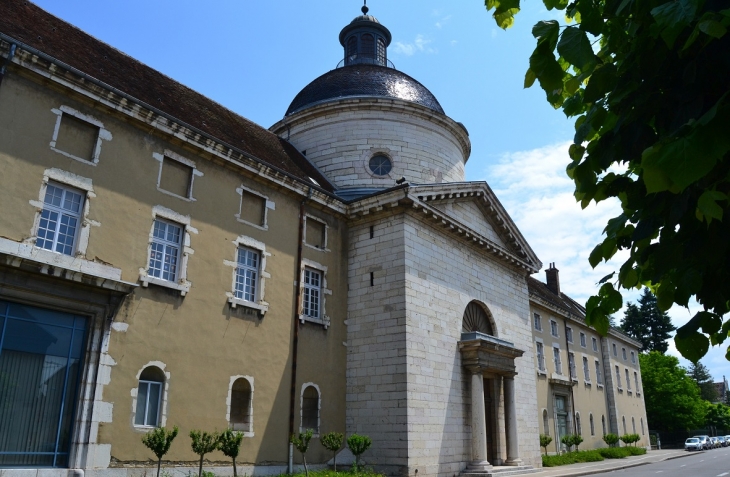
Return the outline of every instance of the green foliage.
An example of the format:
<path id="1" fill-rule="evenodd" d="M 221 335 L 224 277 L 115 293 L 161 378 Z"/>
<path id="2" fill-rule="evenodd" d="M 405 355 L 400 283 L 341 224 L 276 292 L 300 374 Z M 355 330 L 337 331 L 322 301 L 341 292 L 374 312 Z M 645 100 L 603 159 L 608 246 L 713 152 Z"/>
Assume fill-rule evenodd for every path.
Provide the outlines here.
<path id="1" fill-rule="evenodd" d="M 293 435 L 290 437 L 290 441 L 294 446 L 302 455 L 305 471 L 306 476 L 308 477 L 309 473 L 306 461 L 306 453 L 308 449 L 309 443 L 313 435 L 313 429 L 306 429 L 304 433 L 299 433 L 299 436 Z"/>
<path id="2" fill-rule="evenodd" d="M 545 449 L 545 455 L 547 455 L 547 447 L 553 440 L 551 436 L 543 434 L 539 435 L 540 442 L 540 446 Z"/>
<path id="3" fill-rule="evenodd" d="M 335 432 L 330 432 L 320 437 L 320 442 L 324 448 L 333 452 L 334 469 L 336 473 L 336 455 L 338 451 L 339 451 L 343 444 L 344 434 Z"/>
<path id="4" fill-rule="evenodd" d="M 645 352 L 654 351 L 665 353 L 668 348 L 667 340 L 671 337 L 671 333 L 676 330 L 668 314 L 659 309 L 657 298 L 645 287 L 643 293 L 639 300 L 639 307 L 632 303 L 628 303 L 621 324 L 621 329 L 631 337 L 642 343 L 641 351 Z"/>
<path id="5" fill-rule="evenodd" d="M 642 438 L 637 434 L 626 434 L 622 436 L 619 439 L 627 445 L 634 444 L 640 440 Z"/>
<path id="6" fill-rule="evenodd" d="M 652 429 L 668 431 L 700 428 L 704 424 L 705 412 L 705 407 L 699 393 L 699 389 L 695 383 L 679 365 L 679 361 L 676 357 L 665 355 L 655 351 L 647 354 L 639 354 L 645 405 L 647 413 L 648 426 Z"/>
<path id="7" fill-rule="evenodd" d="M 241 445 L 244 435 L 240 432 L 235 432 L 230 429 L 228 429 L 219 435 L 219 448 L 223 454 L 232 459 L 233 465 L 234 477 L 237 477 L 236 458 L 239 454 Z"/>
<path id="8" fill-rule="evenodd" d="M 730 62 L 724 61 L 730 48 L 730 10 L 726 2 L 714 0 L 542 0 L 547 9 L 564 10 L 570 24 L 561 26 L 554 20 L 538 22 L 533 29 L 536 45 L 525 76 L 524 87 L 532 87 L 537 80 L 551 106 L 562 109 L 567 117 L 575 117 L 575 135 L 566 160 L 568 176 L 575 182 L 575 198 L 583 207 L 610 199 L 621 205 L 616 216 L 606 224 L 603 241 L 590 254 L 589 262 L 593 267 L 625 250 L 619 269 L 605 279 L 597 293 L 586 302 L 586 321 L 603 335 L 608 331 L 608 317 L 620 309 L 623 301 L 618 290 L 647 286 L 657 299 L 656 305 L 663 313 L 674 304 L 686 307 L 693 297 L 704 309 L 674 335 L 677 348 L 686 358 L 696 363 L 711 346 L 723 343 L 730 333 L 730 322 L 721 318 L 730 311 L 730 267 L 722 266 L 730 257 L 730 221 L 725 220 L 730 204 L 730 89 Z M 485 5 L 502 29 L 511 26 L 520 7 L 519 0 L 486 0 Z"/>
<path id="9" fill-rule="evenodd" d="M 580 450 L 578 449 L 579 445 L 585 440 L 580 435 L 576 434 L 572 436 L 574 437 L 573 438 L 572 442 L 575 447 L 576 447 L 576 451 Z"/>
<path id="10" fill-rule="evenodd" d="M 605 443 L 611 447 L 615 446 L 618 443 L 619 439 L 618 435 L 611 433 L 606 433 L 602 438 Z"/>
<path id="11" fill-rule="evenodd" d="M 730 407 L 724 404 L 713 404 L 707 403 L 705 414 L 705 426 L 712 426 L 718 429 L 730 429 Z"/>
<path id="12" fill-rule="evenodd" d="M 717 390 L 714 384 L 714 381 L 708 369 L 700 362 L 693 363 L 686 369 L 687 373 L 697 384 L 700 390 L 701 398 L 709 402 L 713 402 L 718 399 Z"/>
<path id="13" fill-rule="evenodd" d="M 615 459 L 624 458 L 629 456 L 642 455 L 646 454 L 646 449 L 637 447 L 609 447 L 596 450 L 605 458 L 610 459 Z"/>
<path id="14" fill-rule="evenodd" d="M 367 436 L 355 434 L 351 434 L 347 439 L 347 445 L 351 452 L 355 455 L 356 459 L 355 466 L 359 468 L 360 455 L 366 451 L 372 444 L 372 440 Z"/>
<path id="15" fill-rule="evenodd" d="M 178 426 L 174 426 L 172 430 L 168 430 L 164 427 L 156 428 L 150 431 L 142 437 L 142 443 L 154 453 L 158 459 L 157 473 L 157 477 L 160 477 L 160 469 L 162 457 L 168 453 L 172 443 L 179 431 Z"/>
<path id="16" fill-rule="evenodd" d="M 355 469 L 345 472 L 338 472 L 327 469 L 312 471 L 309 473 L 309 477 L 385 477 L 384 475 L 374 472 L 373 469 Z M 301 473 L 289 474 L 281 474 L 276 477 L 306 477 L 306 473 L 300 472 Z"/>
<path id="17" fill-rule="evenodd" d="M 551 467 L 584 462 L 592 462 L 603 461 L 604 457 L 596 450 L 572 452 L 566 454 L 549 456 L 544 454 L 542 457 L 543 467 Z"/>
<path id="18" fill-rule="evenodd" d="M 219 443 L 219 434 L 216 432 L 210 433 L 206 432 L 202 432 L 199 430 L 191 430 L 189 434 L 191 441 L 191 447 L 194 453 L 200 456 L 199 465 L 199 477 L 202 477 L 203 473 L 202 467 L 205 454 L 212 452 L 218 449 Z"/>

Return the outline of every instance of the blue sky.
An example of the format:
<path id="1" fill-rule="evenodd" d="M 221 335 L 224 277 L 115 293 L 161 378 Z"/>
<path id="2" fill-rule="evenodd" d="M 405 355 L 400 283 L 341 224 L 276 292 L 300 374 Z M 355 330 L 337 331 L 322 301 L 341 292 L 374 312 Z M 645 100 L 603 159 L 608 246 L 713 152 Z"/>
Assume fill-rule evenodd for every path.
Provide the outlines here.
<path id="1" fill-rule="evenodd" d="M 562 17 L 546 12 L 540 1 L 524 1 L 514 27 L 505 32 L 497 27 L 481 1 L 407 0 L 369 0 L 370 12 L 389 28 L 394 38 L 387 53 L 397 68 L 417 79 L 433 92 L 448 115 L 468 127 L 473 151 L 467 165 L 467 180 L 487 180 L 543 263 L 555 262 L 561 273 L 561 289 L 581 302 L 595 291 L 595 282 L 618 266 L 602 265 L 593 271 L 587 263 L 588 254 L 599 240 L 607 219 L 619 214 L 616 204 L 607 203 L 581 210 L 572 197 L 572 183 L 563 173 L 568 162 L 567 147 L 573 136 L 573 122 L 547 104 L 540 88 L 523 89 L 522 84 L 534 43 L 530 30 L 538 20 Z M 360 13 L 361 0 L 323 0 L 304 2 L 289 0 L 214 0 L 206 2 L 187 0 L 34 0 L 39 6 L 266 128 L 282 118 L 293 97 L 312 80 L 335 67 L 344 55 L 338 40 L 339 30 Z M 730 372 L 723 348 L 714 348 L 703 361 L 717 380 Z M 669 312 L 678 327 L 692 317 L 687 310 L 673 309 Z M 624 293 L 625 300 L 637 300 L 639 293 Z"/>

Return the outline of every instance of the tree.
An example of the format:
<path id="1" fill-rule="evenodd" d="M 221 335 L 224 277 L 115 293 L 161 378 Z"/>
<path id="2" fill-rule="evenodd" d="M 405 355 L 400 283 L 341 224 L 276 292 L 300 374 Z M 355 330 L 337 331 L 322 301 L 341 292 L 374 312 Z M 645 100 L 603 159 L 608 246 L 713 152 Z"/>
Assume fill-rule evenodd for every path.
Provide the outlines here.
<path id="1" fill-rule="evenodd" d="M 605 443 L 610 447 L 614 447 L 618 442 L 619 440 L 619 436 L 613 433 L 606 433 L 602 438 Z"/>
<path id="2" fill-rule="evenodd" d="M 178 427 L 174 425 L 173 429 L 168 431 L 165 427 L 161 427 L 153 429 L 142 437 L 143 444 L 153 452 L 158 459 L 157 473 L 157 477 L 159 477 L 162 457 L 169 451 L 172 442 L 178 434 Z"/>
<path id="3" fill-rule="evenodd" d="M 687 369 L 687 373 L 696 383 L 700 390 L 701 399 L 711 402 L 717 401 L 717 391 L 712 377 L 707 367 L 700 362 L 696 364 L 691 364 Z"/>
<path id="4" fill-rule="evenodd" d="M 654 351 L 639 355 L 648 425 L 653 429 L 669 431 L 690 429 L 701 427 L 705 419 L 705 408 L 698 388 L 695 383 L 679 365 L 679 360 L 675 357 Z"/>
<path id="5" fill-rule="evenodd" d="M 234 476 L 237 477 L 236 458 L 240 452 L 240 448 L 244 435 L 240 432 L 235 432 L 230 429 L 228 429 L 219 435 L 219 448 L 223 454 L 232 459 Z"/>
<path id="6" fill-rule="evenodd" d="M 308 469 L 306 461 L 306 453 L 308 449 L 309 443 L 313 435 L 313 429 L 306 429 L 305 433 L 299 433 L 299 436 L 293 435 L 290 437 L 290 441 L 298 451 L 299 450 L 302 455 L 305 471 L 305 475 L 308 477 Z"/>
<path id="7" fill-rule="evenodd" d="M 553 440 L 551 436 L 544 434 L 540 434 L 539 437 L 540 442 L 540 446 L 544 448 L 545 452 L 546 457 L 547 455 L 547 447 L 552 441 Z"/>
<path id="8" fill-rule="evenodd" d="M 372 440 L 367 436 L 355 434 L 353 434 L 348 437 L 347 442 L 348 447 L 353 454 L 354 454 L 356 459 L 355 463 L 355 467 L 359 469 L 360 465 L 360 455 L 364 453 L 372 444 Z"/>
<path id="9" fill-rule="evenodd" d="M 708 402 L 705 415 L 705 425 L 713 427 L 716 429 L 730 429 L 730 407 L 723 404 L 709 404 Z"/>
<path id="10" fill-rule="evenodd" d="M 586 321 L 604 335 L 608 330 L 608 316 L 622 308 L 622 298 L 619 290 L 647 286 L 657 296 L 659 309 L 666 312 L 674 303 L 686 308 L 692 297 L 704 308 L 676 333 L 675 344 L 682 355 L 696 363 L 713 346 L 727 339 L 730 323 L 722 318 L 730 308 L 730 220 L 723 220 L 730 207 L 730 136 L 726 131 L 730 118 L 730 61 L 727 53 L 730 49 L 730 11 L 725 0 L 542 0 L 548 10 L 565 10 L 566 26 L 554 20 L 537 22 L 532 32 L 537 41 L 523 84 L 530 88 L 537 80 L 552 107 L 561 108 L 567 117 L 576 117 L 575 134 L 567 159 L 567 175 L 575 182 L 575 198 L 583 207 L 609 199 L 617 200 L 621 209 L 604 227 L 605 239 L 593 249 L 589 259 L 591 266 L 611 259 L 620 249 L 628 252 L 618 271 L 603 278 L 596 294 L 586 302 Z M 506 28 L 512 25 L 521 0 L 484 0 L 499 27 Z"/>
<path id="11" fill-rule="evenodd" d="M 670 316 L 659 309 L 656 297 L 650 292 L 648 288 L 644 288 L 644 292 L 640 298 L 638 307 L 632 303 L 628 303 L 621 324 L 621 329 L 631 337 L 642 343 L 641 352 L 656 351 L 665 353 L 669 347 L 667 341 L 671 336 L 671 332 L 677 329 L 672 325 Z"/>
<path id="12" fill-rule="evenodd" d="M 197 430 L 191 430 L 189 434 L 191 441 L 191 447 L 194 453 L 200 456 L 199 463 L 199 477 L 202 477 L 202 467 L 205 454 L 212 452 L 218 449 L 219 443 L 219 434 L 216 432 L 210 433 Z"/>
<path id="13" fill-rule="evenodd" d="M 336 459 L 337 451 L 339 451 L 342 446 L 344 437 L 343 433 L 331 432 L 320 437 L 320 441 L 324 448 L 333 452 L 334 471 L 336 472 Z"/>

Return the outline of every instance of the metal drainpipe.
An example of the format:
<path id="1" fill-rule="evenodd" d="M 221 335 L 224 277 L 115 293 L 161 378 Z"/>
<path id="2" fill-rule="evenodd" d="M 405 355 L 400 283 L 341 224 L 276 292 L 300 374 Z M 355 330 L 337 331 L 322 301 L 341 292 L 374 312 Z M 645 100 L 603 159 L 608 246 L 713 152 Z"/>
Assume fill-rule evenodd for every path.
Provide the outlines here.
<path id="1" fill-rule="evenodd" d="M 7 66 L 11 63 L 16 51 L 17 47 L 16 43 L 12 43 L 9 52 L 8 56 L 3 63 L 2 67 L 0 69 L 0 85 L 1 85 L 4 77 L 7 70 Z"/>
<path id="2" fill-rule="evenodd" d="M 576 413 L 575 405 L 573 388 L 573 384 L 570 366 L 570 352 L 567 329 L 568 330 L 567 320 L 568 319 L 564 318 L 564 331 L 566 343 L 566 348 L 568 356 L 569 378 L 571 383 L 570 390 L 571 397 L 572 417 L 571 415 L 574 430 L 573 434 L 577 434 L 577 430 Z M 574 356 L 573 364 L 575 368 L 576 377 L 577 379 L 577 367 Z"/>
<path id="3" fill-rule="evenodd" d="M 297 360 L 299 329 L 299 313 L 300 307 L 302 286 L 301 279 L 302 254 L 303 250 L 303 240 L 305 209 L 305 205 L 311 198 L 313 190 L 309 187 L 308 194 L 306 198 L 300 203 L 298 240 L 297 261 L 295 273 L 297 286 L 293 317 L 293 324 L 294 330 L 292 348 L 292 366 L 291 377 L 290 400 L 289 426 L 288 459 L 288 473 L 293 474 L 293 445 L 289 438 L 294 434 L 295 408 L 297 369 Z"/>

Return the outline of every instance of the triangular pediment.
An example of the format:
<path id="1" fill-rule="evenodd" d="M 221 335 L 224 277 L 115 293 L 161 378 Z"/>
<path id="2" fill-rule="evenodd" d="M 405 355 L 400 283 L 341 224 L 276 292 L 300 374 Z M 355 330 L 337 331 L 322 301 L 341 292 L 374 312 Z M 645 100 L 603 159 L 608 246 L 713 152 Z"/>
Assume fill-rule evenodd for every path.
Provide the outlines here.
<path id="1" fill-rule="evenodd" d="M 460 198 L 438 200 L 433 202 L 432 206 L 444 213 L 456 219 L 476 232 L 503 247 L 510 248 L 491 222 L 493 219 L 484 213 L 480 205 L 473 198 L 466 197 Z"/>

